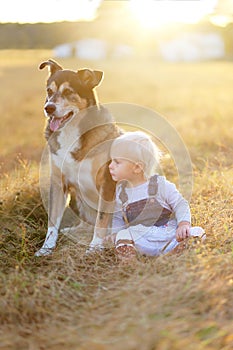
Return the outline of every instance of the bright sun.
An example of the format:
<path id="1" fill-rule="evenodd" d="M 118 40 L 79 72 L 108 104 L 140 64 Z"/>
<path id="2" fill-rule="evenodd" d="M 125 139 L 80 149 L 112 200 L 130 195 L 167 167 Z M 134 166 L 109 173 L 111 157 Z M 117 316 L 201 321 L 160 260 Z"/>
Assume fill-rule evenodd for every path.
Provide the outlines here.
<path id="1" fill-rule="evenodd" d="M 212 12 L 218 0 L 150 0 L 131 0 L 129 4 L 132 11 L 141 24 L 145 28 L 159 28 L 165 25 L 177 23 L 196 23 L 200 20 L 206 15 Z"/>

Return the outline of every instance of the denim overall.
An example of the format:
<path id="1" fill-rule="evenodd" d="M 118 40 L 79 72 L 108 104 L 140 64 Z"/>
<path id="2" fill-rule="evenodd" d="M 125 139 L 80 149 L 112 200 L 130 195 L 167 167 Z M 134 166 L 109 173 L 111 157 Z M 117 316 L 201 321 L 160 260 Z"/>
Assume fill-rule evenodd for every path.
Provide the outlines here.
<path id="1" fill-rule="evenodd" d="M 140 224 L 150 227 L 151 226 L 157 226 L 157 227 L 165 225 L 171 217 L 172 213 L 171 211 L 161 206 L 161 204 L 157 201 L 155 197 L 158 189 L 157 179 L 159 175 L 155 175 L 150 178 L 148 188 L 148 198 L 144 199 L 131 203 L 127 204 L 128 198 L 125 188 L 128 182 L 124 181 L 121 186 L 121 191 L 119 197 L 122 203 L 122 212 L 123 218 L 127 226 L 134 226 Z"/>

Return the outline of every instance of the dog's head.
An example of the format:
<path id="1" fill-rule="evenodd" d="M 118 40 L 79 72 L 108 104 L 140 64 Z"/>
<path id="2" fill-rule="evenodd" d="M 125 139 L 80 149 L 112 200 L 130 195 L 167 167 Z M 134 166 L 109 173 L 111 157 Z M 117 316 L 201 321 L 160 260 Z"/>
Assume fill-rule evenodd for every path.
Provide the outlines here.
<path id="1" fill-rule="evenodd" d="M 81 110 L 96 104 L 96 98 L 94 92 L 94 88 L 99 85 L 103 77 L 103 72 L 89 69 L 81 69 L 76 72 L 71 70 L 64 70 L 58 63 L 50 59 L 49 60 L 41 63 L 38 69 L 42 69 L 48 66 L 49 70 L 49 76 L 47 82 L 47 95 L 44 107 L 45 116 L 49 118 L 49 125 L 52 132 L 64 126 L 67 121 L 71 119 L 73 115 L 77 114 Z"/>

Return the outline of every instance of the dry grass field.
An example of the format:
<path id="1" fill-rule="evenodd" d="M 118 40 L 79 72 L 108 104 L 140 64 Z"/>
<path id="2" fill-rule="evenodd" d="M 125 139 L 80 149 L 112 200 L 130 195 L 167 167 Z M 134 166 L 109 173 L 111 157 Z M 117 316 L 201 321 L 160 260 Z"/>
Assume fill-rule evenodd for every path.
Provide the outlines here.
<path id="1" fill-rule="evenodd" d="M 0 350 L 120 350 L 229 350 L 233 348 L 233 217 L 232 213 L 233 195 L 233 121 L 233 62 L 208 62 L 191 64 L 173 64 L 142 60 L 135 61 L 79 62 L 73 59 L 59 61 L 64 67 L 76 69 L 86 66 L 104 70 L 105 78 L 98 90 L 99 100 L 104 103 L 119 102 L 137 104 L 159 112 L 176 128 L 189 151 L 193 167 L 193 192 L 190 204 L 193 216 L 193 223 L 205 228 L 207 235 L 206 243 L 202 245 L 194 242 L 182 255 L 153 258 L 140 257 L 134 266 L 121 266 L 112 250 L 90 256 L 85 256 L 85 246 L 89 241 L 88 235 L 83 232 L 82 244 L 78 244 L 61 235 L 55 252 L 51 257 L 35 258 L 34 253 L 42 243 L 46 230 L 46 212 L 42 204 L 39 188 L 39 164 L 44 145 L 43 131 L 44 121 L 42 108 L 45 96 L 44 88 L 47 70 L 40 72 L 37 68 L 41 61 L 50 57 L 51 53 L 44 51 L 1 51 L 0 56 L 1 93 L 0 98 L 1 121 L 0 136 L 0 189 Z M 169 180 L 175 178 L 175 166 L 170 169 L 169 162 L 164 167 Z"/>

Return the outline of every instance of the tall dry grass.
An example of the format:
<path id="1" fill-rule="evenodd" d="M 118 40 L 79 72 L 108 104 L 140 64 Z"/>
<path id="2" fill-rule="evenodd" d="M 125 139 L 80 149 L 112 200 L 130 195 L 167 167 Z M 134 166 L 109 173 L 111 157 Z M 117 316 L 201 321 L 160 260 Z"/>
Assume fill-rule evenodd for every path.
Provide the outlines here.
<path id="1" fill-rule="evenodd" d="M 232 121 L 233 65 L 229 62 L 219 62 L 188 64 L 168 64 L 150 61 L 120 62 L 78 62 L 74 60 L 60 60 L 65 67 L 77 68 L 86 66 L 105 70 L 105 79 L 98 92 L 101 101 L 135 103 L 158 111 L 177 129 L 189 150 L 192 159 L 194 175 L 193 195 L 190 203 L 193 216 L 193 223 L 205 227 L 208 237 L 205 245 L 194 241 L 182 255 L 153 258 L 140 257 L 134 266 L 121 266 L 117 260 L 114 251 L 110 249 L 103 254 L 85 256 L 85 244 L 74 243 L 62 234 L 59 238 L 58 247 L 52 256 L 38 259 L 34 257 L 34 252 L 42 243 L 46 230 L 46 212 L 42 205 L 38 182 L 38 168 L 44 145 L 43 134 L 43 119 L 44 83 L 47 71 L 38 72 L 37 67 L 43 59 L 47 59 L 50 52 L 31 52 L 1 52 L 0 57 L 0 71 L 3 90 L 0 97 L 1 118 L 0 141 L 1 157 L 0 230 L 0 349 L 39 349 L 106 350 L 110 349 L 149 350 L 179 350 L 183 348 L 191 350 L 230 350 L 233 346 L 233 255 L 232 183 L 233 173 Z M 175 177 L 175 167 L 169 169 L 169 162 L 165 165 L 167 176 Z M 84 232 L 84 242 L 88 244 L 90 237 Z"/>

